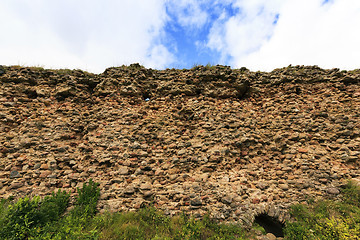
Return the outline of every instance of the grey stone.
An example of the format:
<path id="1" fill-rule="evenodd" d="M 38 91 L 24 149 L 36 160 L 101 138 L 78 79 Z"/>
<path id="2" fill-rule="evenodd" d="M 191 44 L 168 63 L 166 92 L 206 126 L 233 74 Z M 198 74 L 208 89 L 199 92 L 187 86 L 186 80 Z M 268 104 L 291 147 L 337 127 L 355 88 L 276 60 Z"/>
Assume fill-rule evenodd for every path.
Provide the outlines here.
<path id="1" fill-rule="evenodd" d="M 232 199 L 233 200 L 231 196 L 226 196 L 221 199 L 221 200 L 223 203 L 228 205 L 232 203 Z"/>
<path id="2" fill-rule="evenodd" d="M 327 193 L 335 195 L 338 195 L 340 193 L 339 189 L 338 189 L 334 187 L 331 187 L 327 189 Z"/>
<path id="3" fill-rule="evenodd" d="M 202 204 L 201 198 L 199 197 L 197 197 L 193 199 L 190 201 L 190 204 L 193 206 L 201 206 Z"/>
<path id="4" fill-rule="evenodd" d="M 266 189 L 267 187 L 268 189 L 268 184 L 265 182 L 259 182 L 256 184 L 257 188 L 258 188 L 262 190 Z"/>
<path id="5" fill-rule="evenodd" d="M 135 193 L 135 188 L 131 185 L 130 185 L 126 187 L 124 191 L 125 194 L 129 194 L 130 195 L 134 193 Z"/>
<path id="6" fill-rule="evenodd" d="M 11 171 L 10 176 L 10 178 L 20 178 L 21 176 L 21 174 L 17 171 Z"/>
<path id="7" fill-rule="evenodd" d="M 75 94 L 75 89 L 71 87 L 62 87 L 57 90 L 55 94 L 57 97 L 61 97 L 66 98 L 72 96 L 76 95 Z"/>

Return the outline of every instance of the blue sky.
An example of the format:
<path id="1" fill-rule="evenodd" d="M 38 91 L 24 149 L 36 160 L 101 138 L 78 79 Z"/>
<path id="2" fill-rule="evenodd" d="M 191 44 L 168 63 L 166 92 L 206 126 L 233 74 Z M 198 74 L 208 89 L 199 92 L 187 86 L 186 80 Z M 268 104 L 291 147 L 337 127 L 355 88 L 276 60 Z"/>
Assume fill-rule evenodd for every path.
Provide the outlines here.
<path id="1" fill-rule="evenodd" d="M 276 68 L 291 65 L 317 65 L 324 68 L 332 68 L 351 69 L 360 68 L 360 32 L 355 26 L 360 26 L 360 0 L 186 0 L 5 0 L 0 0 L 0 64 L 13 65 L 42 66 L 48 68 L 78 68 L 97 73 L 102 72 L 108 67 L 138 62 L 147 67 L 160 69 L 169 68 L 190 68 L 195 65 L 218 64 L 228 65 L 234 68 L 246 67 L 252 70 L 270 71 Z"/>
<path id="2" fill-rule="evenodd" d="M 177 64 L 180 67 L 191 68 L 193 65 L 200 64 L 204 65 L 209 64 L 226 64 L 227 60 L 220 61 L 221 55 L 219 52 L 212 50 L 207 47 L 207 42 L 209 34 L 214 23 L 219 19 L 222 14 L 225 14 L 228 18 L 234 16 L 239 13 L 239 9 L 232 6 L 232 4 L 209 4 L 205 2 L 203 4 L 199 4 L 199 6 L 205 13 L 207 15 L 204 20 L 198 19 L 199 23 L 194 22 L 186 23 L 180 19 L 185 17 L 194 18 L 194 14 L 200 14 L 198 11 L 191 12 L 191 4 L 184 5 L 184 8 L 179 9 L 171 3 L 166 6 L 166 12 L 169 18 L 164 29 L 165 29 L 166 35 L 164 42 L 165 44 L 176 56 L 177 61 L 173 64 L 175 68 Z"/>

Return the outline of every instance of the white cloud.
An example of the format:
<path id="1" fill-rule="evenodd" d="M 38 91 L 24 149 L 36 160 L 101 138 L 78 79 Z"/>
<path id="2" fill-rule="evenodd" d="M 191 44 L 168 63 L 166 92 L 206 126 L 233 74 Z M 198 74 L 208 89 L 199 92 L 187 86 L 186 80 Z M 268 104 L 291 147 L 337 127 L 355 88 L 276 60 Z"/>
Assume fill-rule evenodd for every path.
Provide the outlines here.
<path id="1" fill-rule="evenodd" d="M 297 65 L 318 65 L 324 68 L 331 68 L 336 67 L 344 69 L 354 69 L 360 67 L 358 57 L 360 54 L 360 33 L 356 26 L 360 26 L 360 1 L 353 1 L 349 0 L 345 1 L 335 1 L 324 6 L 320 5 L 322 1 L 307 0 L 295 3 L 287 3 L 281 10 L 281 16 L 275 29 L 272 38 L 262 46 L 259 50 L 248 55 L 244 58 L 238 58 L 235 65 L 247 65 L 252 68 L 268 70 L 278 67 L 286 66 L 290 64 Z"/>
<path id="2" fill-rule="evenodd" d="M 240 13 L 236 16 L 220 19 L 214 25 L 209 35 L 208 48 L 222 52 L 223 59 L 231 57 L 230 64 L 234 67 L 245 66 L 253 70 L 264 70 L 269 71 L 277 67 L 283 67 L 290 64 L 297 65 L 318 65 L 324 68 L 338 67 L 344 69 L 350 69 L 359 68 L 358 56 L 360 56 L 360 31 L 356 30 L 360 23 L 360 0 L 336 0 L 323 4 L 324 0 L 280 1 L 256 0 L 257 1 L 234 0 L 234 5 L 240 8 Z M 279 17 L 276 25 L 272 24 L 277 13 Z"/>
<path id="3" fill-rule="evenodd" d="M 150 52 L 149 53 L 149 58 L 145 61 L 145 65 L 148 67 L 155 68 L 160 65 L 161 66 L 168 66 L 170 62 L 175 62 L 175 58 L 168 50 L 164 45 L 159 44 L 152 48 Z"/>
<path id="4" fill-rule="evenodd" d="M 107 67 L 122 64 L 128 64 L 136 62 L 158 68 L 162 68 L 174 59 L 172 55 L 161 43 L 161 37 L 163 37 L 163 28 L 166 21 L 165 0 L 130 0 L 116 1 L 106 0 L 102 1 L 90 0 L 54 0 L 50 1 L 42 0 L 2 0 L 0 4 L 0 46 L 0 64 L 13 65 L 11 64 L 42 65 L 46 67 L 60 68 L 64 67 L 75 68 L 80 68 L 95 72 L 101 72 Z"/>
<path id="5" fill-rule="evenodd" d="M 358 61 L 360 54 L 360 31 L 356 30 L 360 23 L 360 0 L 332 0 L 325 4 L 323 0 L 190 0 L 120 0 L 86 0 L 0 0 L 0 64 L 9 65 L 15 64 L 30 65 L 37 65 L 54 68 L 79 68 L 95 72 L 102 72 L 106 67 L 139 62 L 147 67 L 164 68 L 180 61 L 173 55 L 181 52 L 176 43 L 184 37 L 166 31 L 166 24 L 173 20 L 182 27 L 181 34 L 186 34 L 187 41 L 179 45 L 184 49 L 192 39 L 198 51 L 212 50 L 222 55 L 220 60 L 212 59 L 208 61 L 215 63 L 229 64 L 235 67 L 245 66 L 253 70 L 269 70 L 291 64 L 316 65 L 326 68 L 338 67 L 344 69 L 359 68 Z M 210 25 L 211 28 L 207 39 L 201 39 Z M 181 59 L 190 63 L 193 59 Z M 277 24 L 272 24 L 278 17 Z M 218 54 L 209 53 L 213 56 Z"/>
<path id="6" fill-rule="evenodd" d="M 282 1 L 276 1 L 256 0 L 252 1 L 238 0 L 234 0 L 232 6 L 239 9 L 239 13 L 233 16 L 221 15 L 219 19 L 214 24 L 208 36 L 208 47 L 221 53 L 222 58 L 219 62 L 224 62 L 229 56 L 235 61 L 259 49 L 267 39 L 271 37 L 274 27 L 273 23 L 277 15 L 276 9 L 280 6 Z"/>
<path id="7" fill-rule="evenodd" d="M 208 9 L 204 7 L 209 4 L 209 0 L 196 0 L 198 1 L 190 0 L 181 0 L 171 1 L 171 0 L 167 2 L 167 9 L 170 14 L 176 18 L 176 22 L 180 24 L 183 27 L 200 28 L 209 21 L 209 16 L 207 10 Z"/>

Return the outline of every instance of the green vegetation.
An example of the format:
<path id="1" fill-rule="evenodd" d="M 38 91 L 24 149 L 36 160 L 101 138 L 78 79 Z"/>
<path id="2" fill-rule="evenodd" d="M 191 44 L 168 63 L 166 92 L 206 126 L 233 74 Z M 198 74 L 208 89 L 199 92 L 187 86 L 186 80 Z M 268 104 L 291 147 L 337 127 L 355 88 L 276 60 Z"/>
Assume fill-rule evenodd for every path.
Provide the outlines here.
<path id="1" fill-rule="evenodd" d="M 180 240 L 185 239 L 191 240 L 200 239 L 245 239 L 245 233 L 239 225 L 235 225 L 218 224 L 206 216 L 201 220 L 196 220 L 184 214 L 170 218 L 166 216 L 161 212 L 152 207 L 148 207 L 136 212 L 122 213 L 108 214 L 103 216 L 102 225 L 102 229 L 101 239 L 176 239 Z"/>
<path id="2" fill-rule="evenodd" d="M 254 238 L 253 234 L 245 231 L 238 224 L 226 224 L 218 223 L 206 216 L 199 221 L 184 214 L 172 217 L 165 216 L 162 212 L 152 207 L 147 207 L 135 212 L 97 214 L 96 207 L 100 194 L 99 184 L 91 180 L 76 190 L 78 194 L 74 200 L 73 207 L 69 209 L 70 194 L 60 190 L 42 199 L 35 197 L 31 198 L 27 197 L 21 198 L 16 201 L 1 199 L 0 204 L 0 239 L 107 239 L 190 239 L 245 239 Z M 288 222 L 284 230 L 286 239 L 340 239 L 359 239 L 360 233 L 360 188 L 350 183 L 342 191 L 343 201 L 322 200 L 317 202 L 311 201 L 306 205 L 294 205 L 291 210 L 294 221 Z M 253 231 L 265 233 L 264 228 L 254 224 Z"/>
<path id="3" fill-rule="evenodd" d="M 21 198 L 15 202 L 8 200 L 0 200 L 0 239 L 7 239 L 11 240 L 24 239 L 180 239 L 244 239 L 244 233 L 241 227 L 237 225 L 232 225 L 218 224 L 212 220 L 207 216 L 200 220 L 196 220 L 183 214 L 181 216 L 171 217 L 166 216 L 160 211 L 152 207 L 143 208 L 137 212 L 96 214 L 96 207 L 100 194 L 99 184 L 93 182 L 90 178 L 89 182 L 84 184 L 82 188 L 77 189 L 78 195 L 75 199 L 72 210 L 67 211 L 70 200 L 70 194 L 59 191 L 42 199 L 35 197 L 31 199 L 28 197 Z"/>
<path id="4" fill-rule="evenodd" d="M 192 70 L 196 70 L 202 68 L 206 69 L 207 70 L 216 69 L 217 65 L 214 65 L 210 63 L 208 63 L 204 66 L 200 64 L 194 63 L 191 69 Z"/>
<path id="5" fill-rule="evenodd" d="M 342 191 L 343 197 L 342 201 L 323 200 L 316 202 L 312 202 L 308 205 L 300 205 L 300 204 L 292 206 L 291 213 L 295 220 L 286 224 L 285 235 L 288 239 L 300 240 L 311 239 L 328 240 L 332 239 L 347 240 L 360 239 L 360 187 L 349 182 Z"/>
<path id="6" fill-rule="evenodd" d="M 100 196 L 100 188 L 98 187 L 99 183 L 94 183 L 91 178 L 88 184 L 86 183 L 84 184 L 82 189 L 78 188 L 77 189 L 78 195 L 76 199 L 76 201 L 74 205 L 74 209 L 71 212 L 73 216 L 84 216 L 91 217 L 95 215 L 97 211 L 96 208 L 97 203 Z"/>
<path id="7" fill-rule="evenodd" d="M 36 197 L 31 199 L 28 197 L 21 198 L 13 203 L 7 200 L 1 200 L 0 208 L 0 239 L 7 239 L 11 240 L 24 239 L 89 239 L 96 234 L 90 229 L 85 229 L 87 220 L 92 218 L 95 214 L 97 201 L 99 196 L 99 189 L 97 184 L 90 180 L 88 184 L 84 184 L 83 188 L 78 190 L 78 196 L 72 209 L 69 214 L 65 214 L 70 201 L 70 194 L 59 190 L 58 192 L 44 198 Z"/>

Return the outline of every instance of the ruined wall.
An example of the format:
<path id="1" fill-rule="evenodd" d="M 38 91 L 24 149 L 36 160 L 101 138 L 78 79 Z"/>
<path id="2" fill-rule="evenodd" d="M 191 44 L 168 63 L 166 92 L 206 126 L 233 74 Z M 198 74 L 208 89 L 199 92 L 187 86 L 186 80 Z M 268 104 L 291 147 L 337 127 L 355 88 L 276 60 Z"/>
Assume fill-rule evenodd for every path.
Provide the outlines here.
<path id="1" fill-rule="evenodd" d="M 170 214 L 178 213 L 184 210 L 197 216 L 209 211 L 213 217 L 225 220 L 240 220 L 246 223 L 251 221 L 258 212 L 266 212 L 281 219 L 285 218 L 288 205 L 312 197 L 338 197 L 340 187 L 347 178 L 359 178 L 360 136 L 360 71 L 347 72 L 336 69 L 326 70 L 315 67 L 291 66 L 269 72 L 251 72 L 246 69 L 232 69 L 223 66 L 205 67 L 200 66 L 190 70 L 169 69 L 161 71 L 144 68 L 136 63 L 127 67 L 110 68 L 98 76 L 78 70 L 47 70 L 36 68 L 0 66 L 0 197 L 46 194 L 59 188 L 74 192 L 75 188 L 80 186 L 90 178 L 100 183 L 101 193 L 100 209 L 121 210 L 135 209 L 150 203 Z"/>

